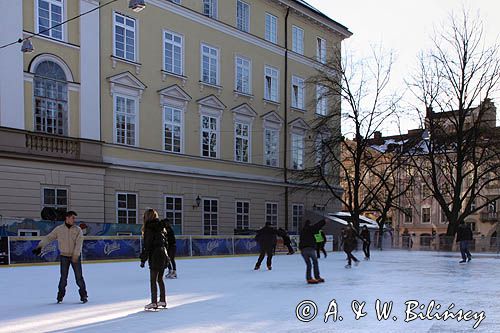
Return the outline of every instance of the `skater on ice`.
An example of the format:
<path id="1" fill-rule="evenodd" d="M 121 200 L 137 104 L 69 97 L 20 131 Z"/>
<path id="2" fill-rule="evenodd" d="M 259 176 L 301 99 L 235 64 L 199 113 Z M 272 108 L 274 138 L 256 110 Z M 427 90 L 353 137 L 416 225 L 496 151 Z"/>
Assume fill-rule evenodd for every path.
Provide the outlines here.
<path id="1" fill-rule="evenodd" d="M 351 253 L 357 248 L 356 232 L 352 226 L 353 225 L 350 225 L 343 231 L 342 236 L 344 252 L 346 253 L 347 257 L 348 264 L 344 267 L 346 268 L 350 268 L 353 260 L 356 266 L 359 264 L 359 260 Z"/>
<path id="2" fill-rule="evenodd" d="M 272 227 L 271 223 L 266 222 L 265 226 L 257 231 L 255 238 L 260 248 L 260 253 L 256 264 L 253 270 L 259 270 L 262 262 L 265 256 L 267 255 L 267 269 L 270 270 L 272 269 L 272 259 L 273 253 L 275 249 L 277 241 L 277 237 L 278 231 Z"/>
<path id="3" fill-rule="evenodd" d="M 169 259 L 167 266 L 168 270 L 169 270 L 166 276 L 166 278 L 175 279 L 177 278 L 176 267 L 175 257 L 176 253 L 176 241 L 175 234 L 173 229 L 168 221 L 164 220 L 165 226 L 165 228 L 167 232 L 167 236 L 168 246 L 167 251 Z"/>
<path id="4" fill-rule="evenodd" d="M 371 245 L 370 233 L 366 225 L 365 226 L 364 225 L 360 234 L 361 238 L 363 242 L 363 251 L 365 255 L 365 260 L 369 260 L 370 258 L 370 243 Z"/>
<path id="5" fill-rule="evenodd" d="M 310 220 L 306 220 L 300 234 L 299 249 L 301 250 L 301 254 L 306 264 L 306 280 L 308 284 L 314 284 L 321 283 L 325 281 L 320 275 L 318 260 L 316 256 L 316 250 L 317 248 L 315 234 L 317 234 L 321 228 L 325 225 L 325 220 L 322 220 L 312 226 Z M 311 269 L 313 269 L 314 275 L 314 280 L 311 274 Z"/>
<path id="6" fill-rule="evenodd" d="M 76 212 L 72 211 L 65 212 L 65 220 L 63 224 L 56 227 L 46 236 L 40 241 L 36 248 L 31 251 L 35 254 L 40 255 L 44 247 L 53 241 L 57 239 L 60 256 L 60 279 L 58 287 L 57 299 L 57 303 L 61 303 L 65 295 L 70 264 L 72 267 L 79 290 L 80 299 L 82 303 L 86 303 L 88 300 L 87 290 L 82 271 L 81 256 L 83 241 L 83 234 L 81 229 L 75 223 Z"/>
<path id="7" fill-rule="evenodd" d="M 473 240 L 473 236 L 472 231 L 469 225 L 465 224 L 462 220 L 458 226 L 457 231 L 456 243 L 457 242 L 459 243 L 462 260 L 458 263 L 461 263 L 470 262 L 472 258 L 471 254 L 468 248 L 469 246 L 469 242 Z"/>
<path id="8" fill-rule="evenodd" d="M 167 245 L 168 236 L 163 222 L 162 224 L 158 218 L 158 213 L 153 209 L 147 209 L 144 214 L 142 227 L 143 241 L 142 251 L 140 256 L 141 262 L 140 266 L 143 268 L 147 260 L 149 262 L 150 276 L 151 302 L 145 306 L 145 310 L 152 310 L 161 307 L 166 308 L 166 295 L 163 277 L 165 268 L 169 259 L 167 252 L 168 244 Z M 158 287 L 160 293 L 158 302 Z"/>
<path id="9" fill-rule="evenodd" d="M 326 236 L 323 231 L 324 230 L 320 230 L 314 235 L 316 242 L 316 250 L 318 260 L 320 257 L 320 252 L 323 252 L 325 258 L 327 257 L 327 253 L 325 249 L 326 240 Z"/>
<path id="10" fill-rule="evenodd" d="M 291 245 L 291 241 L 290 237 L 288 233 L 285 229 L 279 228 L 278 230 L 278 234 L 281 238 L 282 237 L 284 245 L 287 247 L 288 251 L 287 255 L 291 255 L 295 252 Z"/>

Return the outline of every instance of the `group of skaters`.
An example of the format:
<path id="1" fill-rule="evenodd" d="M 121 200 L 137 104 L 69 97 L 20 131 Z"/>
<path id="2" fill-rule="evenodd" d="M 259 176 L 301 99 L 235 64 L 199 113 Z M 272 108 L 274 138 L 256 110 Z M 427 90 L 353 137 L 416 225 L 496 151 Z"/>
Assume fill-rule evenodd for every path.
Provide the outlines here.
<path id="1" fill-rule="evenodd" d="M 318 261 L 321 251 L 327 258 L 327 253 L 325 249 L 326 237 L 322 229 L 327 221 L 322 220 L 312 225 L 310 220 L 306 220 L 300 232 L 299 248 L 302 256 L 306 264 L 306 280 L 308 284 L 314 284 L 321 283 L 325 281 L 320 275 Z M 288 254 L 294 254 L 289 235 L 286 230 L 273 228 L 270 223 L 266 223 L 264 227 L 258 230 L 255 239 L 260 247 L 260 251 L 258 259 L 253 270 L 259 270 L 264 259 L 267 255 L 266 265 L 268 270 L 272 270 L 272 258 L 276 248 L 277 240 L 277 236 L 282 237 L 284 245 L 288 248 Z M 365 225 L 359 234 L 350 224 L 349 227 L 342 230 L 341 239 L 344 251 L 347 256 L 346 260 L 348 261 L 346 268 L 351 268 L 352 262 L 356 265 L 360 262 L 352 253 L 357 247 L 357 242 L 356 238 L 360 238 L 363 242 L 363 249 L 365 256 L 365 260 L 370 260 L 370 233 Z"/>

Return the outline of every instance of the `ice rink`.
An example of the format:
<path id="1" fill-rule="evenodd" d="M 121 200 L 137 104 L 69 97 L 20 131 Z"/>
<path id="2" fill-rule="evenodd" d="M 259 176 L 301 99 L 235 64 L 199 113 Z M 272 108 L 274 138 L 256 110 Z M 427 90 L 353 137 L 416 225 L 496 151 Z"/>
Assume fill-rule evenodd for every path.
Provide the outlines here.
<path id="1" fill-rule="evenodd" d="M 179 279 L 166 281 L 168 309 L 155 312 L 145 312 L 142 307 L 149 302 L 149 270 L 140 268 L 138 262 L 83 264 L 83 271 L 89 294 L 89 303 L 80 304 L 73 273 L 69 276 L 66 296 L 62 304 L 55 304 L 60 269 L 57 265 L 0 268 L 0 332 L 238 332 L 471 332 L 475 324 L 479 325 L 475 332 L 500 332 L 500 256 L 496 254 L 473 254 L 473 261 L 467 264 L 458 264 L 460 253 L 391 251 L 373 251 L 371 261 L 362 261 L 358 267 L 344 269 L 345 253 L 330 253 L 326 259 L 320 258 L 320 270 L 327 283 L 312 285 L 305 284 L 305 265 L 299 253 L 291 256 L 279 255 L 274 258 L 272 272 L 262 267 L 260 271 L 252 270 L 257 257 L 218 258 L 177 260 Z M 392 311 L 386 320 L 378 320 L 376 308 L 377 299 L 384 303 L 392 302 Z M 449 312 L 461 316 L 461 320 L 439 318 L 449 308 Z M 299 309 L 298 313 L 304 321 L 297 320 L 297 305 L 305 300 L 312 301 Z M 431 301 L 435 301 L 435 307 L 427 313 Z M 413 308 L 417 301 L 424 309 Z M 417 318 L 419 313 L 432 319 Z M 362 260 L 362 253 L 358 251 L 354 254 Z M 329 305 L 331 313 L 324 322 Z M 362 317 L 356 320 L 355 313 Z"/>

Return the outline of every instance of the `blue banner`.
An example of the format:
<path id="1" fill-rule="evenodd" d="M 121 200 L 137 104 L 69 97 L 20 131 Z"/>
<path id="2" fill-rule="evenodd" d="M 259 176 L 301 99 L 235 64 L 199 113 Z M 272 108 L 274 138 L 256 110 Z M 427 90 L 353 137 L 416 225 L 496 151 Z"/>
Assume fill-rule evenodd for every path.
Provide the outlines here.
<path id="1" fill-rule="evenodd" d="M 192 238 L 192 244 L 193 256 L 201 256 L 220 255 L 224 255 L 233 254 L 232 243 L 232 238 L 227 239 L 223 238 L 212 239 L 206 238 L 198 239 Z"/>
<path id="2" fill-rule="evenodd" d="M 190 256 L 190 245 L 189 238 L 183 239 L 176 238 L 176 257 L 179 257 Z"/>
<path id="3" fill-rule="evenodd" d="M 235 238 L 234 251 L 235 249 L 235 254 L 252 254 L 259 253 L 259 247 L 257 243 L 254 239 L 254 237 L 250 237 L 252 238 L 236 239 Z"/>
<path id="4" fill-rule="evenodd" d="M 0 237 L 0 265 L 7 265 L 9 264 L 9 260 L 8 247 L 9 247 L 8 242 L 8 237 Z"/>
<path id="5" fill-rule="evenodd" d="M 36 248 L 40 240 L 10 240 L 10 256 L 11 264 L 20 263 L 52 262 L 55 262 L 59 260 L 59 252 L 57 244 L 57 240 L 50 243 L 43 248 L 40 256 L 34 255 L 31 251 Z"/>
<path id="6" fill-rule="evenodd" d="M 116 259 L 139 258 L 141 248 L 140 239 L 109 239 L 89 240 L 85 239 L 82 252 L 83 260 L 99 260 Z"/>

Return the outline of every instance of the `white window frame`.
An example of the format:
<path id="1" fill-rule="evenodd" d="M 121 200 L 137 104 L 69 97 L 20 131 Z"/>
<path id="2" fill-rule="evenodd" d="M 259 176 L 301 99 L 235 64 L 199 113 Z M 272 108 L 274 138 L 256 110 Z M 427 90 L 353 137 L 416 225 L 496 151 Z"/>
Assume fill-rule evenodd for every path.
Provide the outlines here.
<path id="1" fill-rule="evenodd" d="M 43 207 L 48 207 L 56 209 L 65 208 L 67 212 L 68 211 L 70 206 L 69 203 L 69 189 L 65 187 L 49 186 L 43 186 L 41 189 L 41 209 L 45 208 Z M 45 201 L 45 190 L 53 190 L 54 192 L 55 203 L 53 204 L 46 204 Z M 58 197 L 57 192 L 58 190 L 66 191 L 66 205 L 59 205 L 57 202 Z"/>
<path id="2" fill-rule="evenodd" d="M 305 135 L 300 134 L 296 133 L 292 133 L 291 136 L 291 140 L 292 152 L 291 157 L 292 161 L 291 169 L 296 170 L 302 170 L 304 169 L 304 165 L 305 139 Z M 297 143 L 300 143 L 300 146 L 297 145 Z"/>
<path id="3" fill-rule="evenodd" d="M 184 110 L 178 107 L 169 105 L 163 105 L 163 150 L 169 152 L 178 154 L 183 153 L 184 137 Z M 172 128 L 171 136 L 172 134 L 172 149 L 168 150 L 166 147 L 166 125 L 170 125 Z M 173 128 L 177 125 L 180 129 L 179 146 L 179 151 L 175 151 L 174 146 L 174 132 Z M 167 121 L 166 117 L 167 109 L 172 109 L 172 121 Z M 177 111 L 180 116 L 180 121 L 175 123 L 174 116 Z"/>
<path id="4" fill-rule="evenodd" d="M 302 78 L 294 75 L 292 75 L 291 99 L 291 104 L 292 108 L 303 110 L 305 109 L 304 103 L 305 91 L 305 87 L 304 82 L 306 81 Z"/>
<path id="5" fill-rule="evenodd" d="M 48 28 L 52 27 L 52 6 L 61 6 L 61 23 L 65 21 L 67 16 L 66 13 L 66 0 L 42 0 L 49 4 L 49 26 Z M 48 35 L 42 34 L 40 35 L 52 39 L 63 41 L 67 41 L 66 35 L 66 31 L 65 26 L 63 23 L 60 27 L 61 31 L 61 38 L 53 36 L 55 29 L 50 29 L 52 30 L 47 31 Z M 35 33 L 39 34 L 39 33 L 46 29 L 40 30 L 39 22 L 40 16 L 39 17 L 40 3 L 41 0 L 35 0 L 35 8 L 34 12 L 35 20 Z"/>
<path id="6" fill-rule="evenodd" d="M 113 96 L 113 135 L 114 143 L 119 144 L 130 146 L 138 146 L 139 144 L 138 140 L 139 136 L 139 103 L 138 98 L 129 95 L 114 93 Z M 134 101 L 135 115 L 134 113 L 135 119 L 134 144 L 132 145 L 126 143 L 127 136 L 125 136 L 125 143 L 118 142 L 117 129 L 117 114 L 118 116 L 117 109 L 117 98 L 122 98 Z"/>
<path id="7" fill-rule="evenodd" d="M 292 227 L 290 231 L 298 232 L 302 222 L 303 222 L 305 209 L 304 211 L 304 204 L 300 203 L 295 203 L 297 204 L 292 204 Z M 296 214 L 296 208 L 299 208 L 300 206 L 301 214 Z"/>
<path id="8" fill-rule="evenodd" d="M 139 212 L 138 205 L 138 195 L 137 193 L 129 192 L 116 192 L 115 198 L 115 202 L 116 212 L 115 210 L 116 216 L 116 223 L 123 224 L 131 224 L 128 222 L 129 216 L 128 212 L 134 210 L 135 210 L 135 217 L 136 223 L 134 224 L 139 224 L 138 215 L 138 210 Z M 127 203 L 128 201 L 128 196 L 130 195 L 134 195 L 135 197 L 135 203 L 136 207 L 135 209 L 123 208 L 119 208 L 118 201 L 119 194 L 120 195 L 126 195 L 127 197 Z M 127 223 L 119 223 L 119 211 L 126 211 L 127 213 Z"/>
<path id="9" fill-rule="evenodd" d="M 327 91 L 327 87 L 326 87 L 322 85 L 316 85 L 316 114 L 323 116 L 326 116 L 328 112 L 328 100 L 327 96 L 324 95 Z"/>
<path id="10" fill-rule="evenodd" d="M 183 213 L 184 201 L 183 196 L 166 194 L 165 193 L 163 203 L 164 215 L 163 213 L 164 218 L 167 218 L 167 213 L 171 213 L 175 215 L 175 214 L 180 212 L 181 216 L 180 228 L 181 232 L 182 233 L 184 222 L 184 211 Z M 167 206 L 167 199 L 170 198 L 174 199 L 173 205 L 173 209 L 167 209 L 166 204 Z M 175 209 L 175 200 L 177 200 L 180 199 L 181 201 L 181 210 L 179 211 Z M 169 220 L 169 221 L 172 226 L 175 226 L 180 225 L 175 223 L 175 217 L 173 220 Z"/>
<path id="11" fill-rule="evenodd" d="M 202 217 L 202 227 L 203 235 L 208 235 L 210 236 L 219 234 L 219 221 L 220 209 L 219 200 L 214 198 L 203 198 L 202 201 L 202 207 L 201 211 Z M 208 234 L 205 233 L 205 201 L 216 201 L 217 203 L 216 221 L 215 225 L 216 227 L 216 231 L 214 234 L 212 231 L 213 225 L 211 216 L 210 219 L 210 233 Z M 212 203 L 211 202 L 210 207 L 212 207 Z"/>
<path id="12" fill-rule="evenodd" d="M 234 124 L 234 161 L 244 163 L 251 163 L 251 138 L 252 126 L 250 123 L 239 121 L 235 121 Z M 244 154 L 240 155 L 240 157 L 238 160 L 237 147 L 237 143 L 238 139 L 242 139 L 242 142 L 246 140 L 247 142 L 247 160 L 243 159 Z M 247 137 L 242 134 L 238 134 L 237 132 L 239 125 L 241 128 L 243 133 L 244 126 L 245 127 L 247 127 Z"/>
<path id="13" fill-rule="evenodd" d="M 432 213 L 431 207 L 422 207 L 421 210 L 421 224 L 431 224 L 432 220 L 431 212 Z M 424 209 L 428 209 L 429 211 L 429 221 L 427 222 L 424 221 Z"/>
<path id="14" fill-rule="evenodd" d="M 252 61 L 248 58 L 236 54 L 235 59 L 235 91 L 245 94 L 252 95 Z M 243 80 L 245 76 L 245 69 L 248 73 L 247 90 L 243 89 L 245 86 L 245 81 Z M 238 89 L 238 81 L 240 76 L 240 72 L 241 74 L 242 89 Z M 238 70 L 241 69 L 241 71 Z"/>
<path id="15" fill-rule="evenodd" d="M 238 216 L 241 215 L 241 222 L 242 226 L 240 230 L 246 230 L 250 229 L 250 201 L 246 200 L 236 200 L 235 203 L 235 229 L 238 229 Z M 242 208 L 241 206 L 242 211 L 238 213 L 238 204 L 242 204 Z M 245 205 L 247 205 L 248 210 L 246 214 L 245 212 Z M 245 215 L 247 219 L 246 226 L 244 219 Z"/>
<path id="16" fill-rule="evenodd" d="M 277 34 L 278 19 L 276 16 L 269 13 L 265 13 L 265 39 L 270 42 L 277 44 L 278 32 Z M 268 24 L 269 25 L 269 29 L 271 30 L 268 30 Z"/>
<path id="17" fill-rule="evenodd" d="M 164 71 L 178 75 L 183 76 L 184 74 L 184 35 L 165 29 L 163 32 L 163 67 Z M 167 70 L 166 53 L 166 48 L 167 44 L 170 44 L 172 48 L 172 62 L 170 65 L 173 70 Z M 175 71 L 175 56 L 174 48 L 179 46 L 180 50 L 180 72 Z M 176 42 L 173 40 L 169 41 L 166 37 L 167 33 L 168 34 L 172 35 L 173 39 L 177 38 L 176 37 L 181 39 L 180 43 Z"/>
<path id="18" fill-rule="evenodd" d="M 218 0 L 203 0 L 202 5 L 202 11 L 203 15 L 216 19 L 218 18 Z M 205 12 L 205 5 L 209 5 L 210 7 L 208 12 Z"/>
<path id="19" fill-rule="evenodd" d="M 200 116 L 200 156 L 203 157 L 217 159 L 220 155 L 219 151 L 220 147 L 220 116 L 218 116 L 211 114 L 202 113 Z M 203 133 L 208 131 L 209 135 L 209 139 L 210 137 L 210 133 L 214 132 L 216 136 L 215 157 L 211 156 L 205 156 L 203 154 Z M 207 117 L 216 119 L 216 129 L 217 130 L 213 131 L 211 129 L 205 130 L 203 127 L 203 117 Z M 210 148 L 210 140 L 209 142 L 209 150 Z M 209 155 L 210 155 L 210 149 L 209 151 Z M 210 125 L 210 120 L 209 123 Z"/>
<path id="20" fill-rule="evenodd" d="M 280 74 L 278 69 L 274 67 L 266 65 L 264 68 L 264 99 L 270 101 L 279 102 L 279 78 Z M 270 86 L 268 86 L 268 76 L 270 79 Z"/>
<path id="21" fill-rule="evenodd" d="M 270 222 L 272 226 L 277 227 L 278 225 L 278 221 L 279 213 L 278 208 L 279 210 L 278 202 L 265 202 L 265 223 Z M 273 207 L 275 205 L 276 207 L 276 211 L 275 215 L 272 211 L 272 208 L 271 208 L 271 212 L 268 214 L 268 207 L 269 207 Z M 273 220 L 275 220 L 276 224 L 273 223 Z"/>
<path id="22" fill-rule="evenodd" d="M 406 207 L 402 214 L 403 214 L 403 224 L 413 224 L 413 209 L 410 205 L 410 207 Z M 410 214 L 411 215 L 406 214 L 406 210 L 409 210 Z M 408 222 L 407 217 L 409 217 L 409 221 Z"/>
<path id="23" fill-rule="evenodd" d="M 280 130 L 275 128 L 266 127 L 265 129 L 264 127 L 264 165 L 274 167 L 279 167 L 279 156 L 280 134 Z M 275 132 L 277 141 L 276 144 L 276 149 L 274 152 L 270 150 L 269 149 L 270 153 L 268 153 L 268 142 L 266 133 L 267 131 L 271 132 Z M 275 160 L 277 165 L 273 165 L 272 161 Z M 273 142 L 269 142 L 269 147 L 271 147 Z M 274 154 L 274 159 L 273 157 Z M 267 162 L 269 161 L 270 163 Z"/>
<path id="24" fill-rule="evenodd" d="M 316 56 L 317 60 L 318 61 L 322 63 L 325 64 L 327 60 L 326 49 L 326 40 L 318 36 L 317 35 L 316 42 L 316 49 L 317 47 L 316 54 L 317 52 Z"/>
<path id="25" fill-rule="evenodd" d="M 236 28 L 242 31 L 249 33 L 250 31 L 250 6 L 251 5 L 246 2 L 239 0 L 237 0 L 236 7 Z M 241 4 L 241 8 L 246 7 L 246 12 L 243 10 L 242 14 L 238 10 L 240 4 Z M 245 18 L 244 16 L 245 13 L 247 14 Z M 240 13 L 242 15 L 243 17 L 240 17 Z"/>
<path id="26" fill-rule="evenodd" d="M 302 55 L 304 55 L 304 30 L 301 28 L 297 26 L 293 25 L 292 28 L 292 51 Z"/>
<path id="27" fill-rule="evenodd" d="M 133 62 L 137 62 L 138 56 L 138 51 L 137 47 L 138 43 L 138 24 L 137 19 L 121 14 L 117 12 L 113 12 L 113 56 L 122 59 Z M 126 31 L 128 30 L 132 31 L 132 28 L 126 25 L 126 20 L 131 20 L 134 22 L 134 26 L 133 30 L 134 34 L 134 55 L 133 59 L 127 58 L 126 46 L 127 48 L 126 39 Z M 124 44 L 124 57 L 117 55 L 116 44 L 116 25 L 123 27 L 125 31 Z M 124 20 L 123 24 L 116 22 L 116 17 L 118 16 L 122 17 Z"/>
<path id="28" fill-rule="evenodd" d="M 220 52 L 219 48 L 209 45 L 205 43 L 201 43 L 200 46 L 200 82 L 211 85 L 220 85 Z M 208 56 L 209 60 L 215 59 L 216 61 L 215 75 L 216 75 L 215 79 L 215 83 L 211 81 L 210 75 L 212 66 L 210 60 L 208 64 L 209 64 L 208 73 L 209 71 L 208 82 L 203 80 L 203 74 L 204 64 L 203 60 L 204 56 Z M 208 54 L 205 54 L 203 50 L 204 47 L 208 48 L 209 50 Z M 217 54 L 214 57 L 211 53 L 210 50 L 215 50 Z"/>
<path id="29" fill-rule="evenodd" d="M 440 209 L 440 223 L 443 224 L 448 224 L 449 221 L 447 219 L 445 213 L 444 215 L 444 211 L 441 207 Z"/>

